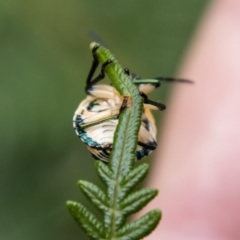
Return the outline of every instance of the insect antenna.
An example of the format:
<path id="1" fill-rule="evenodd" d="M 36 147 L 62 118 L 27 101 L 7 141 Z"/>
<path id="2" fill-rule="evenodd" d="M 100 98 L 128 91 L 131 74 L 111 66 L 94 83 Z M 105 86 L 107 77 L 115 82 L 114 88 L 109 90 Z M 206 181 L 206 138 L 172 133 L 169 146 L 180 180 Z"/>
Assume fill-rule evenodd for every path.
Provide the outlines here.
<path id="1" fill-rule="evenodd" d="M 89 36 L 93 41 L 98 43 L 106 48 L 110 49 L 108 45 L 107 43 L 106 45 L 106 42 L 102 40 L 102 38 L 94 31 L 90 29 L 88 29 L 87 32 Z"/>
<path id="2" fill-rule="evenodd" d="M 184 79 L 175 78 L 171 77 L 155 77 L 157 78 L 153 78 L 161 81 L 163 81 L 176 82 L 180 82 L 184 83 L 193 84 L 194 82 L 190 80 Z"/>

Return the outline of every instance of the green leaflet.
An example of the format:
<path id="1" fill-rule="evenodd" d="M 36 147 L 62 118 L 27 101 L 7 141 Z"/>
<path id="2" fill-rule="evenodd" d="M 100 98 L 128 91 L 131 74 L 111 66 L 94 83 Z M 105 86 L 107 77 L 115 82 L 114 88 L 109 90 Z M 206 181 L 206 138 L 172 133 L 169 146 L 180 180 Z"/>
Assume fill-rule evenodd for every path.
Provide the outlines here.
<path id="1" fill-rule="evenodd" d="M 125 213 L 123 214 L 127 216 L 129 215 L 137 212 L 142 209 L 143 205 L 144 206 L 158 194 L 157 190 L 153 189 L 142 189 L 140 190 L 135 192 L 127 196 L 124 200 L 120 202 L 120 206 L 121 210 Z"/>
<path id="2" fill-rule="evenodd" d="M 97 220 L 95 216 L 88 211 L 84 206 L 79 203 L 70 201 L 68 201 L 67 204 L 69 212 L 70 212 L 78 224 L 89 237 L 94 240 L 104 239 L 104 238 L 106 235 L 106 229 L 104 229 L 103 225 Z"/>
<path id="3" fill-rule="evenodd" d="M 160 220 L 161 216 L 161 212 L 158 210 L 152 210 L 137 220 L 125 225 L 125 226 L 117 231 L 116 236 L 117 236 L 116 239 L 121 240 L 129 240 L 129 239 L 133 240 L 137 240 L 141 239 L 145 236 L 152 232 L 157 225 Z"/>
<path id="4" fill-rule="evenodd" d="M 78 183 L 79 188 L 80 188 L 83 193 L 94 206 L 100 211 L 104 213 L 107 209 L 109 204 L 108 202 L 108 198 L 107 198 L 105 193 L 95 185 L 93 183 L 82 180 L 81 179 Z"/>
<path id="5" fill-rule="evenodd" d="M 96 51 L 97 58 L 101 64 L 110 59 L 114 62 L 106 67 L 105 71 L 113 85 L 121 95 L 128 98 L 131 103 L 131 107 L 127 108 L 120 114 L 119 121 L 114 137 L 114 141 L 108 165 L 98 161 L 95 163 L 98 175 L 107 187 L 105 193 L 95 185 L 89 182 L 82 180 L 78 182 L 78 186 L 91 203 L 103 214 L 103 224 L 82 205 L 74 202 L 68 201 L 67 205 L 70 212 L 84 232 L 92 239 L 104 239 L 108 240 L 113 239 L 118 240 L 129 239 L 127 240 L 140 239 L 149 234 L 157 225 L 160 219 L 161 213 L 157 210 L 151 211 L 139 219 L 130 223 L 126 223 L 127 217 L 143 208 L 149 201 L 157 195 L 157 190 L 153 189 L 143 189 L 133 192 L 132 191 L 146 176 L 149 168 L 147 164 L 142 164 L 135 168 L 135 153 L 138 137 L 139 128 L 141 123 L 141 119 L 143 104 L 142 97 L 140 97 L 138 89 L 108 49 L 101 46 Z M 91 43 L 90 48 L 93 48 L 98 43 Z"/>

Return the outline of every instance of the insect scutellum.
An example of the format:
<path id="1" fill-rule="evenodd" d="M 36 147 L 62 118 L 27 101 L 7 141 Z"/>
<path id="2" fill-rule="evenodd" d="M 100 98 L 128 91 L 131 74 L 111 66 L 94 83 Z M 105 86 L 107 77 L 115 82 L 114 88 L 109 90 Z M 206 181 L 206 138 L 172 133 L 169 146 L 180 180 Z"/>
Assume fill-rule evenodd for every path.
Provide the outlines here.
<path id="1" fill-rule="evenodd" d="M 113 86 L 104 84 L 96 84 L 100 81 L 105 78 L 105 71 L 109 64 L 115 64 L 116 61 L 112 55 L 110 55 L 109 59 L 102 64 L 100 73 L 94 79 L 93 76 L 99 64 L 99 60 L 96 53 L 98 49 L 103 47 L 93 42 L 90 46 L 92 50 L 93 60 L 86 82 L 85 91 L 87 96 L 79 105 L 73 117 L 73 126 L 78 137 L 84 142 L 94 158 L 107 162 L 112 148 L 114 133 L 118 123 L 119 116 L 124 109 L 131 106 L 131 99 L 127 96 L 122 96 Z M 140 128 L 138 136 L 138 143 L 136 151 L 136 159 L 140 159 L 150 154 L 157 147 L 156 138 L 156 134 L 157 132 L 154 119 L 150 110 L 163 110 L 167 107 L 164 104 L 150 100 L 147 95 L 160 86 L 160 80 L 175 81 L 188 81 L 179 79 L 158 77 L 151 79 L 142 79 L 136 75 L 130 73 L 129 69 L 125 68 L 124 73 L 128 75 L 136 85 L 143 100 L 143 109 Z"/>

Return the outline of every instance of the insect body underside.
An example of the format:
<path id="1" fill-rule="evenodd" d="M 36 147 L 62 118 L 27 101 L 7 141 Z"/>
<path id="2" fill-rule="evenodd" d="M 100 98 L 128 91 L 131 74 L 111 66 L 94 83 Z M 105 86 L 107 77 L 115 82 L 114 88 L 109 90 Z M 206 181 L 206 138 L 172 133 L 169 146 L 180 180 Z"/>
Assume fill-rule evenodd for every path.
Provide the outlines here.
<path id="1" fill-rule="evenodd" d="M 87 146 L 88 150 L 92 153 L 93 157 L 107 162 L 112 148 L 114 134 L 118 123 L 119 112 L 122 105 L 123 99 L 116 90 L 116 89 L 111 86 L 102 84 L 93 85 L 88 96 L 81 102 L 76 111 L 73 118 L 73 126 L 78 136 Z M 148 155 L 157 147 L 156 138 L 156 129 L 154 119 L 149 109 L 147 107 L 143 109 L 142 120 L 138 137 L 138 143 L 136 151 L 136 158 L 140 159 Z"/>
<path id="2" fill-rule="evenodd" d="M 118 122 L 119 115 L 126 108 L 131 107 L 131 98 L 128 96 L 122 96 L 112 85 L 96 84 L 105 77 L 105 70 L 109 64 L 114 64 L 116 68 L 117 62 L 111 53 L 98 44 L 92 42 L 91 46 L 93 57 L 93 61 L 86 82 L 85 92 L 87 93 L 87 97 L 82 101 L 75 112 L 73 119 L 73 126 L 78 137 L 86 144 L 88 149 L 92 154 L 94 158 L 107 162 L 112 148 L 114 135 Z M 163 110 L 167 107 L 164 104 L 150 100 L 147 95 L 160 86 L 160 81 L 162 80 L 184 82 L 192 83 L 188 80 L 159 77 L 151 79 L 142 79 L 135 75 L 130 73 L 128 69 L 117 69 L 121 74 L 119 77 L 127 75 L 137 87 L 140 95 L 143 99 L 143 109 L 140 129 L 138 135 L 138 142 L 136 150 L 136 159 L 140 159 L 150 154 L 157 147 L 156 138 L 156 128 L 154 119 L 150 110 Z M 94 79 L 93 76 L 99 64 L 100 53 L 96 54 L 99 48 L 100 48 L 108 54 L 109 58 L 107 61 L 102 64 L 100 73 Z"/>

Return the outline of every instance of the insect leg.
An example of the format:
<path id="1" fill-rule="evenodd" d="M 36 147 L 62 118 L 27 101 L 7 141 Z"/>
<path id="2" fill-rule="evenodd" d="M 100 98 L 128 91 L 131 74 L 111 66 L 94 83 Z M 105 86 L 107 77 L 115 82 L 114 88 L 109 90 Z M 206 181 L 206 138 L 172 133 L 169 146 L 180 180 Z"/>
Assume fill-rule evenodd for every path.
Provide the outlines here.
<path id="1" fill-rule="evenodd" d="M 140 78 L 140 77 L 133 73 L 130 73 L 130 70 L 128 68 L 124 68 L 124 72 L 131 78 L 134 83 L 136 83 L 135 80 L 137 81 L 142 78 Z"/>
<path id="2" fill-rule="evenodd" d="M 99 62 L 97 58 L 95 53 L 96 51 L 99 47 L 97 44 L 92 50 L 93 60 L 92 65 L 90 70 L 86 81 L 86 85 L 88 85 L 91 81 L 92 78 L 99 64 Z"/>
<path id="3" fill-rule="evenodd" d="M 107 66 L 113 62 L 113 61 L 109 59 L 110 60 L 108 60 L 104 63 L 103 63 L 100 74 L 94 79 L 88 82 L 87 83 L 86 88 L 85 86 L 85 91 L 88 95 L 89 93 L 89 91 L 93 85 L 94 85 L 101 80 L 104 79 L 105 75 L 105 70 Z"/>
<path id="4" fill-rule="evenodd" d="M 96 116 L 96 114 L 83 119 L 81 115 L 77 114 L 74 115 L 73 124 L 74 122 L 74 127 L 78 127 L 79 126 L 83 129 L 87 128 L 91 126 L 97 125 L 101 123 L 109 120 L 116 119 L 118 118 L 118 114 L 119 110 L 117 109 L 111 109 L 113 110 L 108 110 L 101 112 L 99 112 Z"/>
<path id="5" fill-rule="evenodd" d="M 160 79 L 157 78 L 153 79 L 141 79 L 135 75 L 132 75 L 132 79 L 134 83 L 138 85 L 140 95 L 143 97 L 144 101 L 144 103 L 149 104 L 156 107 L 160 110 L 164 110 L 166 109 L 166 105 L 150 100 L 145 93 L 140 90 L 145 90 L 143 91 L 148 92 L 152 91 L 152 87 L 158 88 L 160 85 Z M 125 68 L 124 71 L 126 74 L 130 76 L 130 72 L 128 68 Z M 122 106 L 124 105 L 124 100 L 123 103 L 121 107 L 119 115 L 123 109 L 126 107 Z M 152 86 L 151 88 L 150 85 Z"/>
<path id="6" fill-rule="evenodd" d="M 152 145 L 148 144 L 138 141 L 138 145 L 147 149 L 151 150 L 155 150 L 157 146 L 157 144 L 158 143 L 154 142 L 150 144 Z"/>
<path id="7" fill-rule="evenodd" d="M 123 110 L 127 107 L 127 103 L 128 97 L 125 96 L 124 98 L 121 106 L 119 112 L 117 119 L 118 119 Z"/>
<path id="8" fill-rule="evenodd" d="M 174 78 L 170 77 L 158 77 L 151 79 L 142 79 L 138 77 L 134 77 L 133 79 L 132 77 L 133 82 L 138 86 L 139 91 L 143 92 L 143 93 L 147 94 L 151 92 L 157 88 L 160 87 L 161 83 L 161 81 L 177 82 L 184 83 L 192 84 L 193 82 L 189 80 L 183 79 Z"/>
<path id="9" fill-rule="evenodd" d="M 193 81 L 184 79 L 180 79 L 171 77 L 157 77 L 154 79 L 158 79 L 160 81 L 165 81 L 178 82 L 191 83 L 189 84 L 195 83 Z"/>
<path id="10" fill-rule="evenodd" d="M 139 92 L 140 96 L 142 96 L 145 104 L 148 104 L 156 107 L 160 110 L 164 110 L 166 109 L 166 105 L 161 103 L 156 102 L 149 99 L 148 98 L 146 94 L 142 92 Z"/>
<path id="11" fill-rule="evenodd" d="M 150 84 L 155 86 L 155 88 L 156 88 L 160 87 L 160 83 L 161 84 L 159 79 L 158 78 L 148 79 L 135 78 L 134 80 L 133 78 L 133 82 L 137 85 L 141 85 L 141 84 L 145 85 Z"/>

